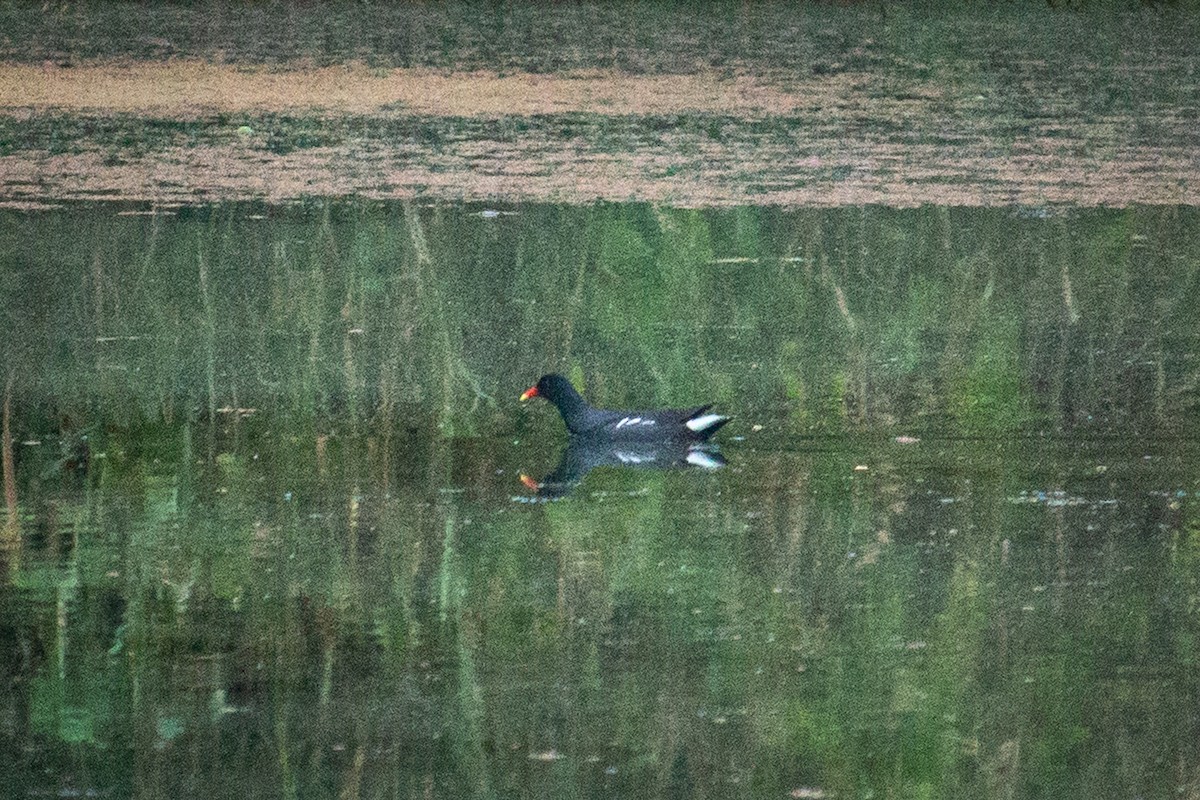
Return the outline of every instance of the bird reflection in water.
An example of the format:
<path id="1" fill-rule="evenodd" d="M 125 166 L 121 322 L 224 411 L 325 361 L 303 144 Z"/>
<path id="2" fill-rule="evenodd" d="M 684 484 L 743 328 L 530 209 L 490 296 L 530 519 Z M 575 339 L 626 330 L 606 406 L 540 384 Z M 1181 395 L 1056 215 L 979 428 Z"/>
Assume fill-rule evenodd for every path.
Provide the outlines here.
<path id="1" fill-rule="evenodd" d="M 711 443 L 679 441 L 645 442 L 597 442 L 584 439 L 572 441 L 563 451 L 557 467 L 540 481 L 522 473 L 521 480 L 535 495 L 516 498 L 525 501 L 545 501 L 563 498 L 580 485 L 588 472 L 598 467 L 620 467 L 663 470 L 672 469 L 694 469 L 708 471 L 719 469 L 726 464 L 718 446 Z"/>

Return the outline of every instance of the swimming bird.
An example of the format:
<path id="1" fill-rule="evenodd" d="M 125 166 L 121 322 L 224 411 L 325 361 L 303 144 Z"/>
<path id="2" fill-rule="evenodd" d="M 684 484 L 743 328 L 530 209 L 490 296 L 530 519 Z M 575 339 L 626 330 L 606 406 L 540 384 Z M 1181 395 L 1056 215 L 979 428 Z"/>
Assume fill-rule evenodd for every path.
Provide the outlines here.
<path id="1" fill-rule="evenodd" d="M 519 397 L 522 402 L 534 397 L 542 397 L 557 408 L 571 436 L 618 441 L 704 441 L 730 420 L 730 417 L 708 412 L 712 403 L 686 409 L 654 409 L 638 411 L 621 411 L 594 408 L 580 395 L 566 378 L 558 374 L 549 374 L 543 376 Z"/>

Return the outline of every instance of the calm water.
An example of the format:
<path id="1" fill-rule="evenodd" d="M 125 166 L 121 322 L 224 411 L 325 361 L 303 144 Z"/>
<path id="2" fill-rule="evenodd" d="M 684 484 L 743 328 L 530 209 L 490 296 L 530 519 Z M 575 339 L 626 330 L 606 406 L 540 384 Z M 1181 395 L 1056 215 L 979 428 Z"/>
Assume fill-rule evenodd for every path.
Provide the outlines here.
<path id="1" fill-rule="evenodd" d="M 1172 208 L 1080 212 L 956 208 L 690 211 L 644 206 L 466 208 L 342 203 L 289 208 L 231 205 L 147 217 L 134 208 L 93 203 L 40 214 L 0 213 L 6 534 L 0 612 L 5 691 L 0 697 L 0 780 L 4 796 L 493 797 L 1170 797 L 1200 792 L 1200 514 L 1200 213 Z M 721 468 L 618 468 L 611 453 L 561 452 L 567 437 L 552 407 L 516 397 L 546 370 L 564 371 L 600 405 L 716 403 L 736 419 L 719 434 Z"/>

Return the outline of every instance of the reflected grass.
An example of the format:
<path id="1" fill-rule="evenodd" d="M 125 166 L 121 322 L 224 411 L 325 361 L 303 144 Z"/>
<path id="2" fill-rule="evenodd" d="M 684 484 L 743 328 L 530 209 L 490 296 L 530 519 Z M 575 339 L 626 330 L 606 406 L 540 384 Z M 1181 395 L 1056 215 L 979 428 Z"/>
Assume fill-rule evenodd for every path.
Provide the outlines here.
<path id="1" fill-rule="evenodd" d="M 1162 615 L 1157 595 L 1188 596 L 1193 486 L 1154 503 L 1167 532 L 1129 537 L 1149 497 L 1188 478 L 1180 460 L 1145 473 L 1132 458 L 1098 448 L 1128 473 L 1082 472 L 1071 448 L 982 452 L 970 442 L 914 450 L 886 443 L 841 440 L 823 451 L 736 453 L 729 468 L 697 479 L 684 473 L 600 473 L 577 500 L 540 506 L 513 504 L 503 481 L 482 494 L 454 463 L 480 463 L 488 474 L 515 474 L 510 445 L 466 439 L 405 477 L 379 474 L 378 431 L 329 448 L 325 475 L 293 468 L 310 445 L 300 437 L 251 434 L 282 427 L 255 415 L 240 434 L 218 430 L 218 464 L 207 469 L 182 422 L 161 430 L 156 460 L 112 456 L 93 462 L 89 489 L 29 484 L 27 503 L 58 506 L 1 599 L 27 609 L 9 635 L 33 647 L 38 631 L 55 632 L 34 670 L 35 751 L 51 759 L 59 742 L 97 759 L 115 747 L 188 756 L 202 763 L 182 773 L 164 761 L 93 763 L 98 786 L 152 784 L 170 792 L 218 779 L 203 765 L 216 745 L 225 771 L 254 763 L 256 791 L 304 793 L 326 785 L 405 792 L 410 780 L 441 797 L 521 792 L 548 782 L 588 793 L 611 784 L 666 797 L 680 785 L 866 794 L 894 787 L 948 796 L 986 791 L 993 780 L 1029 791 L 1044 780 L 1069 793 L 1088 782 L 1063 764 L 1141 761 L 1104 744 L 1131 710 L 1165 722 L 1177 714 L 1176 692 L 1189 691 L 1191 611 Z M 1130 746 L 1179 748 L 1178 740 L 1138 736 Z M 396 437 L 394 464 L 413 448 Z M 445 451 L 431 430 L 421 446 Z M 1058 486 L 1044 501 L 1030 489 Z"/>
<path id="2" fill-rule="evenodd" d="M 58 213 L 4 215 L 7 350 L 20 402 L 50 397 L 75 428 L 87 429 L 98 398 L 107 424 L 200 415 L 235 427 L 258 409 L 304 408 L 313 423 L 344 411 L 364 425 L 399 415 L 453 437 L 501 427 L 517 431 L 536 421 L 498 404 L 531 375 L 553 369 L 570 374 L 604 405 L 677 404 L 708 396 L 748 416 L 774 420 L 780 435 L 865 431 L 964 435 L 1092 433 L 1186 434 L 1194 431 L 1196 327 L 1188 312 L 1194 293 L 1194 215 L 1177 208 L 1078 213 L 1068 218 L 1026 219 L 998 210 L 787 212 L 775 208 L 705 213 L 648 206 L 523 207 L 516 216 L 483 218 L 466 209 L 351 203 L 284 209 L 238 204 L 149 216 L 119 216 L 123 206 L 81 206 Z M 35 246 L 68 226 L 81 234 L 61 249 Z"/>

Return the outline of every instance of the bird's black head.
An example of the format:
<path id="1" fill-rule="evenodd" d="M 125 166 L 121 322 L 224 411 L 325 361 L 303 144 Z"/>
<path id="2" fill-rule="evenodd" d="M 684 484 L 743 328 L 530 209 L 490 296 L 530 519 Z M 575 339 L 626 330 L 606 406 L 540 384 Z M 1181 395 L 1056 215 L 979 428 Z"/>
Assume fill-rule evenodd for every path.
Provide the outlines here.
<path id="1" fill-rule="evenodd" d="M 536 384 L 525 391 L 520 397 L 521 402 L 534 397 L 541 397 L 561 408 L 563 403 L 571 404 L 580 397 L 578 393 L 566 378 L 558 374 L 548 374 L 541 377 Z"/>

